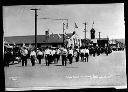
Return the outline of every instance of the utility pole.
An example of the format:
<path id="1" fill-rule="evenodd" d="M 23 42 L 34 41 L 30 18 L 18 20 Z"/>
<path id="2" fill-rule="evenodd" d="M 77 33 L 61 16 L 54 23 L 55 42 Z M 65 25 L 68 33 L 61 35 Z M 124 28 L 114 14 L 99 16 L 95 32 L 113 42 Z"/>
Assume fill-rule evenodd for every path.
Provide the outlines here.
<path id="1" fill-rule="evenodd" d="M 102 32 L 99 32 L 99 48 L 100 46 L 100 33 Z"/>
<path id="2" fill-rule="evenodd" d="M 64 46 L 64 39 L 65 41 L 64 33 L 64 29 L 65 31 L 64 26 L 65 24 L 63 22 L 63 48 Z"/>
<path id="3" fill-rule="evenodd" d="M 37 18 L 38 14 L 37 16 L 37 10 L 40 10 L 38 9 L 34 8 L 36 9 L 31 9 L 29 10 L 34 10 L 35 12 L 35 46 L 36 50 L 35 51 L 37 55 Z"/>
<path id="4" fill-rule="evenodd" d="M 109 38 L 107 34 L 107 48 L 109 45 Z"/>
<path id="5" fill-rule="evenodd" d="M 85 30 L 84 28 L 85 32 L 84 30 L 85 34 L 85 44 L 86 42 L 86 31 L 87 33 L 86 28 L 86 24 L 88 23 L 84 22 L 86 23 L 82 23 L 85 25 Z"/>

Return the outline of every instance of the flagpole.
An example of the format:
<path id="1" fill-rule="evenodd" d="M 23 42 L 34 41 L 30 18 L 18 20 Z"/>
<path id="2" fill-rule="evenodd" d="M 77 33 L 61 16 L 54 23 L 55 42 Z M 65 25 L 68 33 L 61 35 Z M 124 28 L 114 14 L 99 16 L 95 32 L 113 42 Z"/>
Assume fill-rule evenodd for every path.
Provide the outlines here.
<path id="1" fill-rule="evenodd" d="M 75 30 L 76 24 L 74 28 L 74 32 Z M 73 23 L 75 24 L 75 22 Z"/>

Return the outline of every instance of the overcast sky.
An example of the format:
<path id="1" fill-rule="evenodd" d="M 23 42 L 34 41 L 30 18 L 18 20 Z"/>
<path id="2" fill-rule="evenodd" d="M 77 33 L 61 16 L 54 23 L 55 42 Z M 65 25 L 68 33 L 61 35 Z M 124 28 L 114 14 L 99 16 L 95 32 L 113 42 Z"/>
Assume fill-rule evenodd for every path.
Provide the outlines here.
<path id="1" fill-rule="evenodd" d="M 75 29 L 77 34 L 82 38 L 84 38 L 84 32 L 83 32 L 85 27 L 84 22 L 87 22 L 87 38 L 90 38 L 90 30 L 92 27 L 93 21 L 94 19 L 94 24 L 93 26 L 96 31 L 96 38 L 98 38 L 98 32 L 101 32 L 101 37 L 107 37 L 107 34 L 110 39 L 119 38 L 125 38 L 125 34 L 124 17 L 124 4 L 118 3 L 119 4 L 114 3 L 116 4 L 83 4 L 55 5 L 29 5 L 7 6 L 3 6 L 3 22 L 4 32 L 4 36 L 19 36 L 30 35 L 34 35 L 35 29 L 35 21 L 34 17 L 35 19 L 34 11 L 30 10 L 32 8 L 38 8 L 41 10 L 38 10 L 37 15 L 38 13 L 37 22 L 37 34 L 40 35 L 44 35 L 46 30 L 49 29 L 50 31 L 50 33 L 62 33 L 63 31 L 63 25 L 62 27 L 63 22 L 66 23 L 66 21 L 58 21 L 47 19 L 48 20 L 40 19 L 41 18 L 52 18 L 56 19 L 58 18 L 65 19 L 69 19 L 69 29 L 64 31 L 66 31 L 66 33 L 70 33 L 74 31 L 74 21 L 77 25 L 78 27 L 79 28 Z"/>

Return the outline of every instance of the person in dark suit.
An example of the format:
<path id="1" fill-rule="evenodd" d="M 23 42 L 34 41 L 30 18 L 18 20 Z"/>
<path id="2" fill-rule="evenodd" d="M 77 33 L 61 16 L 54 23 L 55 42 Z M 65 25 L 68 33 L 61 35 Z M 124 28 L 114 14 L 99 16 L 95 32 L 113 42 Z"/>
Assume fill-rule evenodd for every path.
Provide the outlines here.
<path id="1" fill-rule="evenodd" d="M 11 62 L 11 52 L 9 51 L 5 51 L 4 56 L 4 58 L 5 66 L 9 67 L 9 63 Z"/>

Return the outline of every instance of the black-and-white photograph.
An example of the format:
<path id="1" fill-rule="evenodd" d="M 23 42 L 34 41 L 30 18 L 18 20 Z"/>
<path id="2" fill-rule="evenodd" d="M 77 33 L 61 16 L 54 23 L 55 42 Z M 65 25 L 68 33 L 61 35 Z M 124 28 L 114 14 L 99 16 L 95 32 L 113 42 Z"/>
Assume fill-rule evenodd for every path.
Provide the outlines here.
<path id="1" fill-rule="evenodd" d="M 124 3 L 110 3 L 106 4 L 75 4 L 41 5 L 19 5 L 3 6 L 3 28 L 4 32 L 3 41 L 4 66 L 5 84 L 5 88 L 7 91 L 22 90 L 41 90 L 62 89 L 66 89 L 97 88 L 106 88 L 113 87 L 118 89 L 123 88 L 127 88 L 126 63 L 126 56 L 125 33 Z"/>

